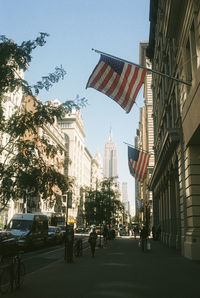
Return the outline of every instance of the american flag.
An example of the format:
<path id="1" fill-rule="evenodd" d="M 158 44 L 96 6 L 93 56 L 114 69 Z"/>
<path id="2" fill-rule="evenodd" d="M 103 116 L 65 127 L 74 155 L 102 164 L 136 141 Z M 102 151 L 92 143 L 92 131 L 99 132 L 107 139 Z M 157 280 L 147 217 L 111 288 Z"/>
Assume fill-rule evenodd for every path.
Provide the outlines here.
<path id="1" fill-rule="evenodd" d="M 129 113 L 135 101 L 137 95 L 144 81 L 146 73 L 146 70 L 123 61 L 117 59 L 111 58 L 105 55 L 101 55 L 100 59 L 97 65 L 91 75 L 87 83 L 86 88 L 90 87 L 95 89 L 105 94 L 109 97 L 115 101 L 128 113 Z"/>
<path id="2" fill-rule="evenodd" d="M 131 175 L 141 182 L 143 181 L 146 175 L 148 165 L 150 156 L 150 154 L 146 152 L 133 148 L 129 146 L 128 147 L 128 160 L 129 168 Z"/>

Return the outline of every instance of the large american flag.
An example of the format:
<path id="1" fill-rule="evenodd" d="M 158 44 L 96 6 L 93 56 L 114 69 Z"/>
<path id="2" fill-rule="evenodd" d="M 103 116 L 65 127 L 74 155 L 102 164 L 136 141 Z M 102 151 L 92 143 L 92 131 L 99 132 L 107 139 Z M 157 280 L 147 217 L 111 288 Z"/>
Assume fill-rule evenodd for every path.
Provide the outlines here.
<path id="1" fill-rule="evenodd" d="M 105 55 L 101 55 L 100 59 L 97 65 L 91 75 L 87 83 L 86 88 L 90 87 L 95 89 L 105 94 L 111 98 L 115 101 L 128 113 L 129 113 L 135 101 L 137 95 L 144 81 L 146 73 L 146 70 L 128 63 L 122 61 L 117 59 L 111 58 Z"/>
<path id="2" fill-rule="evenodd" d="M 147 169 L 149 162 L 150 154 L 146 152 L 133 148 L 129 146 L 128 147 L 128 160 L 129 168 L 131 175 L 141 182 L 143 182 L 144 179 L 146 175 Z"/>

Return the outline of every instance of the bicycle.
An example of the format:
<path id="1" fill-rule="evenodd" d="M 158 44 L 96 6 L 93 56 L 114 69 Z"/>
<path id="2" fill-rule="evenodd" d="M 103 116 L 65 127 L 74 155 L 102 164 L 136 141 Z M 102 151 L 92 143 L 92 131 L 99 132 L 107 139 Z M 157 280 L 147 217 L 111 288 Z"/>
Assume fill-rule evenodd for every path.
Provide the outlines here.
<path id="1" fill-rule="evenodd" d="M 14 288 L 19 289 L 22 285 L 24 281 L 25 270 L 25 266 L 21 259 L 21 255 L 22 254 L 18 253 L 16 255 L 7 257 L 2 257 L 0 270 L 2 270 L 0 276 L 0 292 L 3 294 L 8 293 L 9 291 L 13 292 Z"/>

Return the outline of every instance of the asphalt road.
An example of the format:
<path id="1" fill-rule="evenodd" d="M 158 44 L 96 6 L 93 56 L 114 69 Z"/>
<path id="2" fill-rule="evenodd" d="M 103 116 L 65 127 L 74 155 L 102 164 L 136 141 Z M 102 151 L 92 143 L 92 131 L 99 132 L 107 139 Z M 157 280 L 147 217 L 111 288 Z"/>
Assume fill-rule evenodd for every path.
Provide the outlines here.
<path id="1" fill-rule="evenodd" d="M 43 248 L 26 253 L 22 254 L 22 259 L 25 265 L 26 269 L 26 274 L 28 274 L 48 265 L 60 259 L 64 259 L 64 255 L 65 251 L 64 244 L 60 244 L 62 245 L 51 246 Z M 79 235 L 75 235 L 75 239 L 81 238 L 83 241 L 83 247 L 84 249 L 88 247 L 88 235 L 86 234 L 77 234 Z"/>

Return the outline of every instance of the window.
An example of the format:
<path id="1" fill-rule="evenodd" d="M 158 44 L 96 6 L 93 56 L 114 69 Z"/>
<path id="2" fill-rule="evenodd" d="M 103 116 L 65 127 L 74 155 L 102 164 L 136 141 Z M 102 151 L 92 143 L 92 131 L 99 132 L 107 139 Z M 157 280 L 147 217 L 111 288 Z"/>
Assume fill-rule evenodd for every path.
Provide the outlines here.
<path id="1" fill-rule="evenodd" d="M 189 39 L 186 45 L 186 64 L 185 62 L 186 67 L 185 65 L 186 77 L 187 81 L 191 82 L 192 80 L 192 70 L 191 63 L 190 48 L 190 44 Z"/>
<path id="2" fill-rule="evenodd" d="M 194 22 L 193 22 L 191 27 L 190 34 L 190 40 L 191 56 L 191 61 L 192 69 L 193 73 L 195 73 L 197 69 L 197 58 L 196 43 L 195 37 Z"/>
<path id="3" fill-rule="evenodd" d="M 63 128 L 70 128 L 71 127 L 71 123 L 67 122 L 59 122 L 60 127 Z"/>

